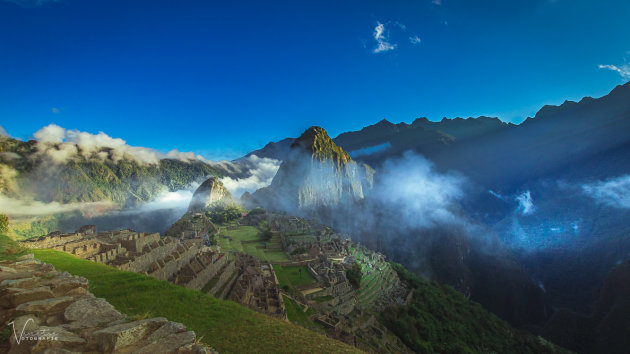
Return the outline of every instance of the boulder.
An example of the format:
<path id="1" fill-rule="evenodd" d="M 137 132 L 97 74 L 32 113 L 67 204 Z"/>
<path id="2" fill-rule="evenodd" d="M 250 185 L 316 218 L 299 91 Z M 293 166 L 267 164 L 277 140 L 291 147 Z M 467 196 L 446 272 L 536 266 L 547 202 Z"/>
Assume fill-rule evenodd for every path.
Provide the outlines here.
<path id="1" fill-rule="evenodd" d="M 67 306 L 74 301 L 74 298 L 67 296 L 52 298 L 27 302 L 19 305 L 16 308 L 17 311 L 23 313 L 53 313 L 63 309 Z"/>
<path id="2" fill-rule="evenodd" d="M 148 354 L 157 352 L 164 353 L 178 353 L 178 349 L 187 345 L 195 343 L 195 333 L 191 331 L 186 331 L 188 332 L 175 333 L 162 337 L 138 350 L 133 352 L 138 353 Z"/>
<path id="3" fill-rule="evenodd" d="M 143 340 L 148 335 L 166 323 L 167 319 L 160 317 L 156 318 L 116 325 L 92 332 L 89 343 L 91 349 L 103 352 L 112 352 L 124 347 L 133 345 Z"/>
<path id="4" fill-rule="evenodd" d="M 52 292 L 49 287 L 44 286 L 31 289 L 9 288 L 5 289 L 9 294 L 5 296 L 0 299 L 0 304 L 4 305 L 5 301 L 14 307 L 16 307 L 21 304 L 32 301 L 41 300 L 54 297 Z"/>
<path id="5" fill-rule="evenodd" d="M 13 268 L 4 266 L 0 266 L 0 272 L 15 273 L 16 273 L 16 270 Z"/>
<path id="6" fill-rule="evenodd" d="M 69 324 L 72 328 L 93 327 L 103 323 L 108 323 L 125 318 L 119 311 L 118 313 L 113 306 L 103 299 L 93 297 L 95 298 L 86 298 L 76 301 L 67 307 L 64 312 L 64 318 L 71 323 Z"/>

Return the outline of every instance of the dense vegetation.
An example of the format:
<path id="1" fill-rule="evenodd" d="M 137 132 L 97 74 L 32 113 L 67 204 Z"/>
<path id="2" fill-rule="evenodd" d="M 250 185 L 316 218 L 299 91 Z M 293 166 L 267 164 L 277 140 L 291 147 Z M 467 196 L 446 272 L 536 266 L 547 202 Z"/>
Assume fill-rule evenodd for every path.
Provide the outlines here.
<path id="1" fill-rule="evenodd" d="M 358 289 L 360 286 L 362 275 L 361 266 L 357 263 L 355 262 L 352 267 L 346 271 L 346 276 L 348 280 L 354 287 Z"/>
<path id="2" fill-rule="evenodd" d="M 334 162 L 339 167 L 343 167 L 344 165 L 352 160 L 348 154 L 340 147 L 335 144 L 324 129 L 320 127 L 311 127 L 302 134 L 293 144 L 295 146 L 300 146 L 303 148 L 312 152 L 312 156 L 322 161 L 329 160 Z"/>
<path id="3" fill-rule="evenodd" d="M 56 269 L 87 278 L 90 283 L 90 291 L 98 297 L 104 298 L 121 312 L 133 318 L 164 317 L 184 324 L 194 331 L 201 342 L 216 349 L 221 353 L 286 352 L 359 352 L 354 348 L 303 328 L 256 312 L 230 301 L 219 300 L 200 291 L 185 288 L 136 273 L 121 271 L 105 265 L 76 258 L 69 254 L 52 250 L 34 250 L 37 258 L 54 265 Z"/>
<path id="4" fill-rule="evenodd" d="M 230 203 L 228 204 L 219 204 L 215 206 L 210 210 L 205 213 L 208 218 L 210 218 L 213 223 L 218 224 L 222 224 L 239 219 L 244 211 L 244 209 L 238 205 L 234 203 Z"/>
<path id="5" fill-rule="evenodd" d="M 421 279 L 398 264 L 392 264 L 402 281 L 414 290 L 412 302 L 406 305 L 393 306 L 385 310 L 381 316 L 381 321 L 408 346 L 418 353 L 476 353 L 480 352 L 517 353 L 561 353 L 566 352 L 539 337 L 519 332 L 502 320 L 486 311 L 478 304 L 470 301 L 450 287 L 437 284 Z"/>

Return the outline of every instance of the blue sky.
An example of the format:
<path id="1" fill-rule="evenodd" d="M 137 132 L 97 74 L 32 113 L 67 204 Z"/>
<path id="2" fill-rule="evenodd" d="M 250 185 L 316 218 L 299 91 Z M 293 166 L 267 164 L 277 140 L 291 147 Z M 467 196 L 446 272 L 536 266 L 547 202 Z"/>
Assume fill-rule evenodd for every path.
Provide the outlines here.
<path id="1" fill-rule="evenodd" d="M 423 115 L 434 121 L 444 117 L 489 115 L 517 123 L 545 104 L 558 104 L 567 99 L 604 95 L 616 85 L 630 80 L 630 20 L 630 1 L 534 0 L 294 1 L 234 1 L 0 0 L 0 124 L 9 134 L 25 139 L 50 122 L 66 128 L 96 133 L 102 131 L 131 145 L 167 150 L 195 151 L 211 159 L 235 158 L 270 141 L 297 135 L 311 125 L 322 125 L 333 137 L 344 131 L 355 130 L 385 118 L 393 122 L 410 121 Z"/>

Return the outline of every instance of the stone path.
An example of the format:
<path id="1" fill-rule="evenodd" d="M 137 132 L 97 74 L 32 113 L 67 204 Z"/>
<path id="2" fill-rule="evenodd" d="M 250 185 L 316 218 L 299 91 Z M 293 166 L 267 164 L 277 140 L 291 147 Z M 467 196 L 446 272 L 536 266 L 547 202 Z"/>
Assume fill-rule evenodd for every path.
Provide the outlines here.
<path id="1" fill-rule="evenodd" d="M 3 262 L 0 266 L 0 321 L 3 325 L 4 333 L 11 335 L 5 343 L 0 343 L 0 352 L 17 353 L 180 353 L 217 353 L 196 343 L 195 333 L 187 330 L 183 324 L 169 321 L 161 317 L 135 321 L 129 321 L 104 299 L 97 298 L 88 291 L 88 282 L 85 278 L 73 276 L 66 272 L 57 272 L 52 265 L 43 263 L 33 258 L 32 254 L 20 258 L 17 262 Z"/>

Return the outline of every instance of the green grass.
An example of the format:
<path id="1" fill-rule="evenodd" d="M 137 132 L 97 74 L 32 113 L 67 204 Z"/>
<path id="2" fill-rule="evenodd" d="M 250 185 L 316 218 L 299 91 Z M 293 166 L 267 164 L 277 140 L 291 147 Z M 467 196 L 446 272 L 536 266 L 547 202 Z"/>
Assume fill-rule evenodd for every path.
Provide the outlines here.
<path id="1" fill-rule="evenodd" d="M 234 230 L 229 230 L 226 228 L 222 228 L 222 233 L 227 236 L 231 237 L 235 241 L 255 241 L 260 239 L 259 235 L 259 231 L 256 227 L 252 226 L 241 226 Z"/>
<path id="2" fill-rule="evenodd" d="M 261 260 L 272 262 L 286 262 L 291 260 L 282 249 L 270 250 L 264 248 L 265 245 L 269 245 L 273 243 L 277 243 L 278 239 L 267 241 L 269 242 L 264 242 L 261 237 L 260 231 L 258 228 L 251 226 L 240 226 L 234 230 L 227 230 L 227 228 L 222 228 L 222 234 L 231 238 L 231 240 L 220 237 L 217 238 L 218 242 L 222 249 L 222 251 L 233 251 L 245 253 L 253 256 Z"/>
<path id="3" fill-rule="evenodd" d="M 292 287 L 310 284 L 315 282 L 316 280 L 309 272 L 306 266 L 292 266 L 284 267 L 280 265 L 274 265 L 274 270 L 275 272 L 281 287 L 286 286 Z M 301 268 L 301 274 L 299 273 Z"/>
<path id="4" fill-rule="evenodd" d="M 23 255 L 28 253 L 28 250 L 20 245 L 9 237 L 5 235 L 0 235 L 0 261 L 12 261 Z"/>
<path id="5" fill-rule="evenodd" d="M 292 300 L 283 295 L 283 302 L 284 302 L 288 318 L 291 323 L 296 323 L 301 326 L 315 331 L 324 331 L 324 326 L 319 323 L 313 321 L 308 318 L 316 312 L 310 308 L 305 312 L 303 311 L 302 307 Z"/>
<path id="6" fill-rule="evenodd" d="M 219 280 L 219 276 L 215 276 L 207 282 L 203 288 L 200 290 L 204 293 L 207 293 L 217 284 Z"/>
<path id="7" fill-rule="evenodd" d="M 320 303 L 328 301 L 334 299 L 334 297 L 329 295 L 325 295 L 327 296 L 322 296 L 313 298 L 313 301 L 317 302 L 315 303 Z"/>
<path id="8" fill-rule="evenodd" d="M 67 271 L 72 274 L 85 277 L 90 281 L 90 290 L 95 296 L 104 298 L 121 312 L 133 318 L 138 316 L 165 317 L 172 321 L 181 322 L 196 332 L 198 338 L 203 343 L 213 347 L 222 353 L 319 352 L 359 352 L 354 348 L 292 324 L 253 311 L 233 302 L 220 300 L 196 290 L 188 289 L 136 273 L 121 271 L 105 265 L 80 259 L 62 252 L 51 250 L 33 250 L 37 259 L 53 264 L 58 271 Z"/>

